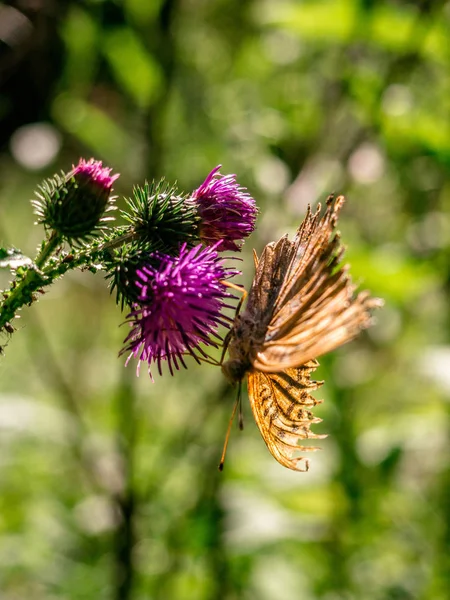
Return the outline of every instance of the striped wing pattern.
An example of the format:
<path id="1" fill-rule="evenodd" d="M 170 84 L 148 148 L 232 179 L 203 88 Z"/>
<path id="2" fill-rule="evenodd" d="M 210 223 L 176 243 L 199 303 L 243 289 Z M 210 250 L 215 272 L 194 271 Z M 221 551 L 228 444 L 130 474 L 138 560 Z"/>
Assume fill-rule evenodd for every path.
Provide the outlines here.
<path id="1" fill-rule="evenodd" d="M 254 369 L 269 373 L 299 366 L 332 350 L 356 337 L 360 331 L 371 324 L 371 310 L 380 305 L 380 301 L 371 297 L 368 292 L 360 292 L 357 296 L 346 266 L 340 264 L 343 251 L 339 235 L 335 231 L 338 214 L 344 202 L 344 197 L 330 197 L 327 201 L 327 211 L 320 218 L 320 206 L 314 215 L 309 210 L 289 250 L 289 260 L 273 306 L 272 316 L 267 328 L 263 344 L 255 350 L 251 360 Z"/>
<path id="2" fill-rule="evenodd" d="M 310 374 L 318 365 L 317 361 L 311 361 L 299 368 L 290 368 L 278 373 L 266 373 L 254 370 L 248 372 L 248 391 L 250 403 L 256 423 L 269 450 L 279 463 L 292 470 L 303 471 L 308 471 L 308 459 L 293 455 L 299 451 L 312 451 L 318 448 L 310 446 L 299 446 L 298 442 L 311 439 L 320 439 L 327 436 L 314 434 L 310 429 L 311 425 L 322 420 L 313 416 L 310 409 L 320 402 L 311 396 L 310 392 L 318 388 L 323 383 L 310 380 Z"/>

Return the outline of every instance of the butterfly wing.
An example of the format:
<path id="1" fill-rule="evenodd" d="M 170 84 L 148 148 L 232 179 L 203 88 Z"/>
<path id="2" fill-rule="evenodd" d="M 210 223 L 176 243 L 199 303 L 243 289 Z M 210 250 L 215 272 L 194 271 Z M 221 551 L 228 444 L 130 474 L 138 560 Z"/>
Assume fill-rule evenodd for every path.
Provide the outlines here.
<path id="1" fill-rule="evenodd" d="M 297 445 L 299 441 L 307 439 L 320 439 L 327 436 L 314 434 L 310 429 L 311 424 L 321 422 L 320 418 L 315 418 L 309 410 L 319 403 L 309 394 L 323 383 L 310 380 L 310 374 L 318 365 L 317 361 L 312 361 L 298 368 L 291 368 L 278 373 L 266 373 L 253 370 L 248 373 L 248 391 L 250 403 L 256 423 L 265 442 L 270 452 L 279 463 L 292 470 L 303 471 L 308 470 L 308 461 L 303 457 L 293 457 L 294 453 L 298 451 L 312 451 L 318 448 L 309 446 L 303 447 Z"/>
<path id="2" fill-rule="evenodd" d="M 310 425 L 321 420 L 312 416 L 309 409 L 317 403 L 309 393 L 321 384 L 310 380 L 310 375 L 317 365 L 315 358 L 354 338 L 361 329 L 370 325 L 370 310 L 381 305 L 381 301 L 371 298 L 368 292 L 355 293 L 355 289 L 345 267 L 340 264 L 343 252 L 339 236 L 335 231 L 338 215 L 344 201 L 343 197 L 329 197 L 325 214 L 320 217 L 320 207 L 313 215 L 310 208 L 292 243 L 285 237 L 266 246 L 256 264 L 256 272 L 245 312 L 236 319 L 229 349 L 232 367 L 236 363 L 240 367 L 230 379 L 237 382 L 249 367 L 248 378 L 249 399 L 256 423 L 269 450 L 280 464 L 294 470 L 308 470 L 308 460 L 293 455 L 300 450 L 313 450 L 317 448 L 299 446 L 298 441 L 325 437 L 311 432 Z M 224 363 L 223 368 L 226 374 L 229 370 Z"/>
<path id="3" fill-rule="evenodd" d="M 256 348 L 251 360 L 254 369 L 269 373 L 299 366 L 351 340 L 364 328 L 369 327 L 371 320 L 371 309 L 381 305 L 381 301 L 370 297 L 369 292 L 362 292 L 356 295 L 347 267 L 340 264 L 343 251 L 339 236 L 335 231 L 338 215 L 345 198 L 330 196 L 327 202 L 327 211 L 320 218 L 320 206 L 314 215 L 309 208 L 305 219 L 299 229 L 288 253 L 288 262 L 285 266 L 284 276 L 273 306 L 272 316 L 267 326 L 263 344 Z"/>
<path id="4" fill-rule="evenodd" d="M 254 252 L 254 258 L 256 271 L 252 286 L 250 290 L 247 302 L 246 313 L 257 320 L 262 331 L 266 330 L 267 326 L 272 318 L 279 291 L 283 283 L 286 271 L 289 268 L 292 250 L 294 243 L 288 240 L 287 236 L 283 236 L 278 242 L 273 242 L 266 245 L 259 259 Z"/>

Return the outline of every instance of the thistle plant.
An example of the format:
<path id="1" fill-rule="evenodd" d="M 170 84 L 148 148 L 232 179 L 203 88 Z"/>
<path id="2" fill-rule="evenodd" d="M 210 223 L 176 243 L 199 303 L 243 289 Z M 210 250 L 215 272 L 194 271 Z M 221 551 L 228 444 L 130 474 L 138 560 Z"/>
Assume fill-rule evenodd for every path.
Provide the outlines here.
<path id="1" fill-rule="evenodd" d="M 149 368 L 154 362 L 161 374 L 163 363 L 167 363 L 170 371 L 186 365 L 183 356 L 191 354 L 198 362 L 209 359 L 201 345 L 217 347 L 221 339 L 218 332 L 219 326 L 229 327 L 230 319 L 224 312 L 233 298 L 226 280 L 237 274 L 236 270 L 226 266 L 220 252 L 224 250 L 239 250 L 242 242 L 254 229 L 257 210 L 254 199 L 237 183 L 234 175 L 221 176 L 217 166 L 194 192 L 184 193 L 164 180 L 135 186 L 131 198 L 125 198 L 126 208 L 119 213 L 119 224 L 112 215 L 116 209 L 113 185 L 119 176 L 99 161 L 82 159 L 69 172 L 56 175 L 39 186 L 32 202 L 37 218 L 37 224 L 44 226 L 45 236 L 34 259 L 25 256 L 17 249 L 0 248 L 0 267 L 10 269 L 13 276 L 9 289 L 3 290 L 0 306 L 0 335 L 9 336 L 15 332 L 15 321 L 24 305 L 31 305 L 68 271 L 74 269 L 102 272 L 121 309 L 126 312 L 126 322 L 131 326 L 120 354 L 128 354 L 127 364 L 132 357 L 138 360 L 137 371 L 144 360 Z"/>

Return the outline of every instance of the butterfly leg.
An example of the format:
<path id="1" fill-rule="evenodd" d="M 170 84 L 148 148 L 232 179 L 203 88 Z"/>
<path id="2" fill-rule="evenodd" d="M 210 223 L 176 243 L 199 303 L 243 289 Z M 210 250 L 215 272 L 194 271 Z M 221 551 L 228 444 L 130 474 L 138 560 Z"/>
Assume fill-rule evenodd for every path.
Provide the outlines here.
<path id="1" fill-rule="evenodd" d="M 227 334 L 224 340 L 223 344 L 223 348 L 219 364 L 222 365 L 230 342 L 233 331 L 233 329 L 230 329 Z"/>
<path id="2" fill-rule="evenodd" d="M 241 382 L 239 385 L 239 411 L 238 420 L 239 428 L 242 432 L 244 428 L 244 420 L 242 406 L 241 386 Z"/>
<path id="3" fill-rule="evenodd" d="M 237 396 L 229 422 L 227 429 L 225 440 L 222 453 L 221 459 L 218 467 L 221 472 L 223 468 L 231 430 L 232 424 L 236 415 L 237 409 L 241 404 L 241 391 L 242 381 L 240 381 L 239 384 L 238 392 Z"/>
<path id="4" fill-rule="evenodd" d="M 227 287 L 234 289 L 242 294 L 235 311 L 234 320 L 238 316 L 242 307 L 243 303 L 247 297 L 248 293 L 244 287 L 240 286 L 224 280 L 220 281 Z M 224 360 L 227 349 L 232 336 L 233 329 L 230 329 L 225 338 L 223 344 L 223 349 L 221 357 L 219 364 L 222 365 Z"/>
<path id="5" fill-rule="evenodd" d="M 239 292 L 243 295 L 242 296 L 236 308 L 235 317 L 239 314 L 241 308 L 243 303 L 247 297 L 248 293 L 244 287 L 225 280 L 221 280 L 221 283 L 227 287 Z"/>

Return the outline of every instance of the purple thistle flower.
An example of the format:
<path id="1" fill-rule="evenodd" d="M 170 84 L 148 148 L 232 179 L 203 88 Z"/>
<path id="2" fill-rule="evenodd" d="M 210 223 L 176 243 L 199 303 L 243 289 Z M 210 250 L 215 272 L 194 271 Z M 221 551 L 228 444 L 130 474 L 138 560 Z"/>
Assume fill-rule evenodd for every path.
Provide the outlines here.
<path id="1" fill-rule="evenodd" d="M 255 200 L 237 183 L 235 174 L 223 176 L 218 173 L 221 165 L 213 169 L 198 189 L 194 191 L 192 198 L 196 204 L 201 221 L 200 228 L 200 238 L 205 244 L 210 245 L 220 242 L 217 246 L 218 250 L 240 250 L 240 246 L 236 241 L 242 241 L 254 230 L 257 212 Z"/>
<path id="2" fill-rule="evenodd" d="M 119 176 L 119 174 L 111 176 L 112 169 L 107 167 L 103 167 L 101 161 L 97 161 L 92 158 L 88 160 L 81 158 L 77 166 L 73 166 L 73 169 L 69 176 L 74 176 L 76 180 L 96 187 L 100 193 L 104 192 L 108 197 L 114 182 Z"/>
<path id="3" fill-rule="evenodd" d="M 200 244 L 189 250 L 184 243 L 180 249 L 179 255 L 175 257 L 156 252 L 151 255 L 151 263 L 137 270 L 137 278 L 136 285 L 141 289 L 139 300 L 127 318 L 133 329 L 124 341 L 126 345 L 122 352 L 131 351 L 127 364 L 132 357 L 139 358 L 138 373 L 141 361 L 156 363 L 160 374 L 162 361 L 167 361 L 172 375 L 174 368 L 179 369 L 179 363 L 186 368 L 182 354 L 191 354 L 197 362 L 209 356 L 198 346 L 202 343 L 208 346 L 218 347 L 217 343 L 211 339 L 211 335 L 221 340 L 217 333 L 218 325 L 229 327 L 231 319 L 221 313 L 223 308 L 235 308 L 223 302 L 227 298 L 234 298 L 222 281 L 236 274 L 236 270 L 225 267 L 215 247 L 204 247 Z"/>

